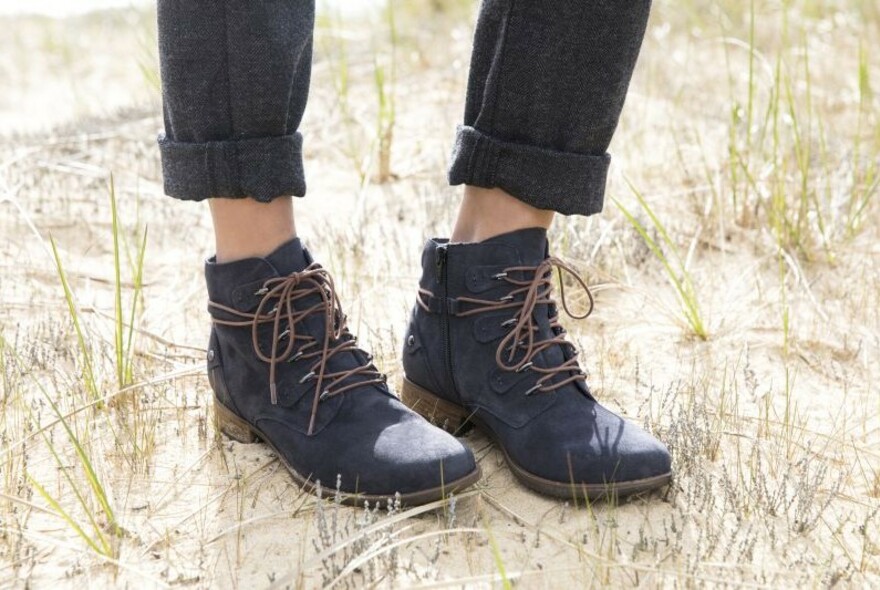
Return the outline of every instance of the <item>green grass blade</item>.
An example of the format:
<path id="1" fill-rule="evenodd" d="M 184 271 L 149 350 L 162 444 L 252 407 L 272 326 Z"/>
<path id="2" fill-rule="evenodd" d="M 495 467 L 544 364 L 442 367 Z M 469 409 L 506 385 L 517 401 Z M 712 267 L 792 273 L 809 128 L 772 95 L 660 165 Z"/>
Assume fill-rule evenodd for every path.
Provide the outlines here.
<path id="1" fill-rule="evenodd" d="M 114 512 L 111 507 L 104 487 L 97 475 L 92 464 L 79 439 L 73 431 L 57 405 L 41 385 L 40 389 L 65 431 L 85 472 L 88 483 L 96 499 L 107 518 L 112 530 L 116 531 L 118 527 Z M 42 432 L 43 437 L 47 442 L 51 451 L 60 465 L 62 464 L 46 434 Z M 77 496 L 81 497 L 77 491 Z"/>
<path id="2" fill-rule="evenodd" d="M 97 553 L 105 555 L 109 555 L 104 548 L 99 547 L 95 542 L 45 489 L 27 472 L 26 477 L 29 482 L 50 506 L 89 546 L 93 550 Z"/>
<path id="3" fill-rule="evenodd" d="M 115 311 L 114 315 L 115 333 L 115 350 L 117 381 L 120 390 L 125 386 L 125 368 L 124 331 L 122 305 L 122 293 L 120 247 L 119 240 L 120 231 L 113 175 L 111 174 L 109 182 L 109 194 L 111 210 L 111 223 L 113 247 L 114 275 L 114 301 Z"/>
<path id="4" fill-rule="evenodd" d="M 505 590 L 512 590 L 512 585 L 507 575 L 506 570 L 500 550 L 500 548 L 493 534 L 489 525 L 484 518 L 483 524 L 487 536 L 494 564 L 502 580 L 502 585 Z"/>
<path id="5" fill-rule="evenodd" d="M 134 382 L 133 365 L 133 341 L 138 303 L 142 296 L 143 286 L 143 273 L 148 233 L 148 228 L 145 227 L 141 243 L 139 248 L 137 261 L 134 271 L 134 290 L 129 317 L 128 332 L 125 346 L 127 362 L 126 369 L 126 386 Z"/>
<path id="6" fill-rule="evenodd" d="M 630 184 L 632 190 L 641 207 L 649 217 L 668 250 L 671 251 L 677 263 L 678 269 L 674 268 L 665 252 L 647 230 L 623 204 L 616 199 L 611 198 L 632 226 L 638 233 L 654 256 L 659 260 L 665 269 L 667 278 L 674 288 L 686 322 L 695 335 L 704 340 L 708 338 L 708 332 L 705 327 L 696 297 L 696 291 L 691 280 L 690 275 L 666 229 L 638 190 Z"/>
<path id="7" fill-rule="evenodd" d="M 83 360 L 83 367 L 86 389 L 93 399 L 100 398 L 94 373 L 91 353 L 85 337 L 85 334 L 79 319 L 79 315 L 74 296 L 69 284 L 54 238 L 50 235 L 49 239 L 58 275 L 61 281 L 69 313 L 72 320 Z"/>

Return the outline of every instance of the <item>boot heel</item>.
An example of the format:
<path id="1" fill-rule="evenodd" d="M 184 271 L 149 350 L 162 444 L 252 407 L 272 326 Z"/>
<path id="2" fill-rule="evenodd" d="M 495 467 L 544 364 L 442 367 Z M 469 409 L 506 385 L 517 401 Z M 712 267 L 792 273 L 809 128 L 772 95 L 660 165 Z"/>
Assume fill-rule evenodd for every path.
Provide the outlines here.
<path id="1" fill-rule="evenodd" d="M 249 444 L 257 441 L 257 437 L 248 423 L 236 415 L 221 403 L 215 399 L 214 404 L 214 416 L 215 426 L 218 431 L 239 442 Z"/>
<path id="2" fill-rule="evenodd" d="M 422 416 L 433 424 L 454 435 L 464 434 L 468 429 L 469 425 L 468 420 L 470 415 L 464 408 L 443 399 L 404 378 L 401 389 L 401 401 L 408 407 Z"/>

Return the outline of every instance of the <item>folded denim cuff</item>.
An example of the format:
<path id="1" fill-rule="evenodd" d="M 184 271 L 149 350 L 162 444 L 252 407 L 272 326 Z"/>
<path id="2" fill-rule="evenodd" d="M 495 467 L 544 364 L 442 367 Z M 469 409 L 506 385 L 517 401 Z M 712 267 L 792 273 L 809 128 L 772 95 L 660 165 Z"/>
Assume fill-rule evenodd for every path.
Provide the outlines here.
<path id="1" fill-rule="evenodd" d="M 448 175 L 451 185 L 466 184 L 486 188 L 500 188 L 524 202 L 537 208 L 552 210 L 567 215 L 591 215 L 602 211 L 608 167 L 610 163 L 610 155 L 589 155 L 560 151 L 524 144 L 504 142 L 485 134 L 470 126 L 459 126 Z"/>
<path id="2" fill-rule="evenodd" d="M 297 133 L 291 135 L 253 139 L 232 140 L 201 143 L 187 143 L 172 141 L 161 133 L 158 140 L 161 155 L 165 192 L 169 196 L 183 200 L 199 201 L 214 197 L 238 198 L 251 197 L 258 201 L 267 202 L 279 196 L 303 196 L 306 190 L 302 156 L 302 136 Z"/>

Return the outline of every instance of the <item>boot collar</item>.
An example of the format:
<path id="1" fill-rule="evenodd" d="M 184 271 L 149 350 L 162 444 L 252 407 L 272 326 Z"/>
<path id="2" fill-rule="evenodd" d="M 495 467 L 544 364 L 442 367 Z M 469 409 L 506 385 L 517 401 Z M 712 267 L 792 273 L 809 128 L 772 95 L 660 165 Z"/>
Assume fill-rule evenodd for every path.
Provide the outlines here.
<path id="1" fill-rule="evenodd" d="M 302 244 L 298 237 L 282 245 L 266 257 L 255 257 L 221 264 L 216 262 L 216 256 L 205 260 L 205 273 L 209 300 L 241 311 L 252 312 L 257 306 L 261 298 L 257 293 L 266 280 L 301 271 L 312 263 L 312 258 L 308 251 Z"/>

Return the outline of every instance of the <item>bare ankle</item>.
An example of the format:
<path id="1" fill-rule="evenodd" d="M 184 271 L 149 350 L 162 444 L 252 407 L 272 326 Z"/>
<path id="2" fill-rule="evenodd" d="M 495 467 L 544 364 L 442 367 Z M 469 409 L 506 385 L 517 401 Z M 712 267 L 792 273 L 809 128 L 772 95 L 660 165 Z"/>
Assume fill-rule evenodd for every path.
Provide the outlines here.
<path id="1" fill-rule="evenodd" d="M 488 189 L 471 186 L 466 186 L 462 202 L 451 238 L 451 242 L 479 242 L 508 232 L 535 227 L 550 228 L 555 212 L 533 207 L 500 189 Z"/>
<path id="2" fill-rule="evenodd" d="M 215 232 L 217 262 L 223 263 L 253 257 L 264 257 L 286 242 L 296 237 L 292 197 L 279 197 L 268 203 L 259 202 L 252 199 L 232 199 L 218 198 L 209 200 Z"/>

